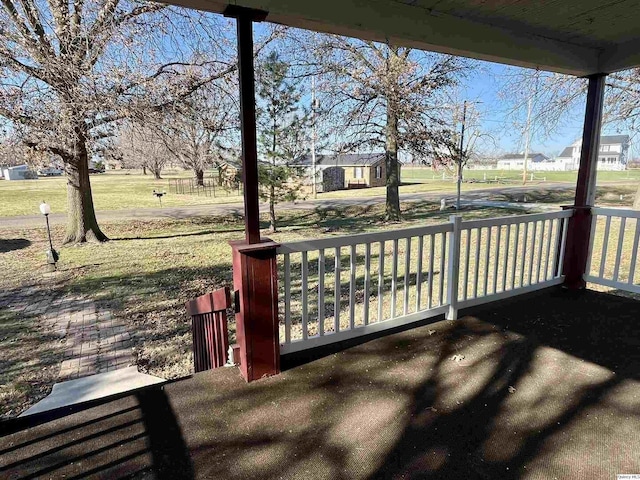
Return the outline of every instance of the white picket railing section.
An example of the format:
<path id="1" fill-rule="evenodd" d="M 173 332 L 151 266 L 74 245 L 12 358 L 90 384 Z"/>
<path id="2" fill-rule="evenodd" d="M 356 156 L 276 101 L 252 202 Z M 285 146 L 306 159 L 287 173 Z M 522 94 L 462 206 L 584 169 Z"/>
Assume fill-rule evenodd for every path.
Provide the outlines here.
<path id="1" fill-rule="evenodd" d="M 460 282 L 456 308 L 469 307 L 502 299 L 562 283 L 562 262 L 566 241 L 568 220 L 573 214 L 572 210 L 556 212 L 461 222 Z"/>
<path id="2" fill-rule="evenodd" d="M 636 284 L 636 281 L 640 282 L 640 276 L 637 272 L 637 255 L 640 236 L 640 212 L 636 211 L 610 208 L 591 208 L 592 217 L 591 238 L 588 264 L 586 270 L 585 281 L 640 294 L 640 285 Z"/>
<path id="3" fill-rule="evenodd" d="M 458 309 L 496 300 L 561 283 L 563 279 L 561 271 L 568 219 L 573 211 L 549 213 L 468 221 L 453 216 L 448 224 L 286 243 L 279 247 L 280 308 L 281 324 L 280 331 L 281 353 L 285 354 L 358 336 L 447 313 L 449 318 L 455 318 Z"/>

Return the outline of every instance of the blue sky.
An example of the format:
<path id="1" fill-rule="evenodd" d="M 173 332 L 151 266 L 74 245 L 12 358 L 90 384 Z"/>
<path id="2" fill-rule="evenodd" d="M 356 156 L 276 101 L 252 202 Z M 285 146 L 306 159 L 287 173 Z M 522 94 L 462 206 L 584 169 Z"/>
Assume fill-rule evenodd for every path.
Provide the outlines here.
<path id="1" fill-rule="evenodd" d="M 497 144 L 497 149 L 506 152 L 516 152 L 524 150 L 524 134 L 521 126 L 526 122 L 526 109 L 522 108 L 518 113 L 516 121 L 521 125 L 515 125 L 513 117 L 508 115 L 509 109 L 513 107 L 500 97 L 500 93 L 504 91 L 505 77 L 508 72 L 514 68 L 494 63 L 480 62 L 480 68 L 476 68 L 460 92 L 461 97 L 471 101 L 479 101 L 478 107 L 482 124 L 481 129 L 491 133 Z M 530 151 L 538 151 L 550 156 L 556 155 L 565 147 L 569 145 L 582 134 L 584 104 L 580 104 L 565 116 L 564 121 L 552 135 L 545 137 L 537 133 L 532 133 Z"/>

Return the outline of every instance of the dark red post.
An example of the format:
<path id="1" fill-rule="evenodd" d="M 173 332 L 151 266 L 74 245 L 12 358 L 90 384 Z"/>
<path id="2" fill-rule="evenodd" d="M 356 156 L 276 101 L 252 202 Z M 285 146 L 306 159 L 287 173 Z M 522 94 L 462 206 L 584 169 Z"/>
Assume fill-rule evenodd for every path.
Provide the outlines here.
<path id="1" fill-rule="evenodd" d="M 231 306 L 231 297 L 229 288 L 225 287 L 212 293 L 206 294 L 185 303 L 188 314 L 192 317 L 192 329 L 194 360 L 194 368 L 195 372 L 203 371 L 224 366 L 227 360 L 229 346 L 226 309 Z"/>
<path id="2" fill-rule="evenodd" d="M 595 203 L 596 171 L 598 158 L 606 74 L 598 74 L 587 77 L 589 81 L 580 160 L 574 205 L 574 215 L 569 220 L 563 272 L 565 276 L 565 286 L 571 289 L 579 289 L 584 288 L 586 284 L 583 278 L 588 260 L 592 217 L 591 208 Z"/>
<path id="3" fill-rule="evenodd" d="M 233 252 L 233 270 L 235 295 L 237 295 L 236 330 L 237 341 L 240 348 L 240 364 L 241 373 L 248 382 L 280 373 L 279 329 L 276 252 L 277 244 L 266 239 L 260 244 L 249 244 L 243 241 L 230 242 Z"/>
<path id="4" fill-rule="evenodd" d="M 229 5 L 224 15 L 236 18 L 237 30 L 241 116 L 243 173 L 245 212 L 245 241 L 230 242 L 233 252 L 233 265 L 234 287 L 237 302 L 236 324 L 242 374 L 248 382 L 280 373 L 279 330 L 277 284 L 276 244 L 267 239 L 261 240 L 259 225 L 258 169 L 255 99 L 254 57 L 252 27 L 254 21 L 261 21 L 266 18 L 267 12 Z"/>
<path id="5" fill-rule="evenodd" d="M 225 16 L 236 18 L 237 28 L 237 42 L 241 116 L 242 160 L 243 165 L 242 174 L 244 189 L 245 221 L 245 234 L 248 243 L 260 243 L 259 212 L 258 176 L 257 141 L 256 126 L 254 58 L 252 25 L 254 21 L 261 21 L 266 18 L 267 12 L 230 5 L 225 11 Z"/>

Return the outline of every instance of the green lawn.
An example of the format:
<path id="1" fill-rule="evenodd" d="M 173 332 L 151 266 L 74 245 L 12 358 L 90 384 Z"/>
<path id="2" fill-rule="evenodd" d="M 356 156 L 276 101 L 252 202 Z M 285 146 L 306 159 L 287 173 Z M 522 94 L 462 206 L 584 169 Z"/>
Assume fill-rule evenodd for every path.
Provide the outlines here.
<path id="1" fill-rule="evenodd" d="M 243 201 L 236 191 L 219 191 L 216 199 L 210 196 L 190 194 L 176 195 L 169 188 L 169 178 L 189 178 L 189 172 L 167 173 L 163 179 L 157 180 L 151 176 L 138 173 L 106 172 L 108 173 L 90 175 L 94 202 L 96 211 L 158 207 L 160 202 L 152 193 L 154 189 L 167 191 L 161 202 L 165 206 L 205 205 L 215 203 L 225 203 Z M 5 216 L 34 215 L 38 213 L 38 207 L 42 200 L 46 200 L 51 206 L 53 212 L 66 212 L 66 180 L 62 177 L 44 177 L 37 180 L 13 181 L 0 181 L 0 217 Z"/>
<path id="2" fill-rule="evenodd" d="M 479 181 L 495 182 L 521 184 L 522 180 L 522 172 L 511 170 L 478 170 L 466 169 L 463 175 L 466 181 L 474 180 Z M 451 179 L 443 181 L 442 176 L 442 172 L 435 172 L 429 168 L 419 167 L 402 167 L 402 182 L 452 183 Z M 628 181 L 631 182 L 640 180 L 640 169 L 632 169 L 625 171 L 599 171 L 597 175 L 598 182 L 606 182 L 617 181 L 624 182 Z M 575 184 L 577 177 L 577 171 L 563 172 L 544 172 L 533 172 L 533 182 L 565 182 Z M 530 172 L 527 179 L 531 180 L 531 174 Z"/>
<path id="3" fill-rule="evenodd" d="M 192 194 L 174 194 L 169 187 L 169 178 L 181 177 L 186 178 L 190 176 L 190 172 L 166 172 L 163 180 L 156 180 L 150 175 L 144 176 L 138 172 L 116 171 L 91 176 L 92 189 L 95 206 L 97 211 L 159 207 L 159 201 L 152 193 L 154 189 L 168 191 L 162 202 L 163 206 L 172 207 L 238 202 L 242 202 L 242 198 L 237 191 L 217 191 L 217 197 Z M 38 206 L 43 199 L 51 205 L 53 212 L 66 212 L 66 181 L 62 176 L 24 181 L 0 181 L 0 217 L 7 216 L 33 215 L 38 213 Z M 427 168 L 417 168 L 405 167 L 402 171 L 402 180 L 401 193 L 446 193 L 451 194 L 455 192 L 455 183 L 450 179 L 443 180 L 442 175 Z M 465 182 L 462 186 L 463 192 L 481 189 L 521 185 L 521 175 L 517 172 L 489 170 L 468 170 L 465 174 Z M 576 172 L 534 172 L 534 179 L 529 183 L 537 187 L 550 182 L 566 182 L 568 187 L 573 187 L 576 180 Z M 384 196 L 386 187 L 377 187 L 364 190 L 344 190 L 319 194 L 318 199 L 355 198 L 366 196 Z M 598 176 L 599 182 L 616 182 L 633 184 L 640 180 L 640 170 L 632 170 L 625 172 L 599 172 Z M 492 181 L 497 177 L 499 182 Z"/>

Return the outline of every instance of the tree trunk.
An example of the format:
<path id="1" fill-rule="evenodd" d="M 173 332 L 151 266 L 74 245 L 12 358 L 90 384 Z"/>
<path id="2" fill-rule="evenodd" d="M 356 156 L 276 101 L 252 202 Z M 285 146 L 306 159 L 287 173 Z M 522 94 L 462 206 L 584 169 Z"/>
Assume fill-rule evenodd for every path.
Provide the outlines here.
<path id="1" fill-rule="evenodd" d="M 639 184 L 634 198 L 633 209 L 636 210 L 640 210 L 640 184 Z"/>
<path id="2" fill-rule="evenodd" d="M 95 213 L 88 169 L 88 156 L 84 136 L 79 134 L 80 138 L 74 148 L 75 155 L 64 159 L 67 182 L 67 202 L 68 208 L 66 234 L 63 243 L 82 243 L 88 241 L 95 241 L 102 242 L 108 240 L 107 236 L 103 233 L 98 225 Z"/>
<path id="3" fill-rule="evenodd" d="M 157 167 L 154 167 L 153 170 L 154 178 L 159 180 L 160 178 L 161 180 L 161 168 Z"/>
<path id="4" fill-rule="evenodd" d="M 386 219 L 389 221 L 400 221 L 399 185 L 398 168 L 398 120 L 393 105 L 389 104 L 387 108 L 386 143 L 385 163 L 387 176 L 386 183 Z"/>
<path id="5" fill-rule="evenodd" d="M 142 165 L 142 171 L 143 175 L 147 175 L 146 166 L 147 165 Z"/>
<path id="6" fill-rule="evenodd" d="M 196 182 L 198 186 L 204 186 L 204 171 L 201 169 L 197 169 L 195 170 Z"/>
<path id="7" fill-rule="evenodd" d="M 275 209 L 275 188 L 273 184 L 270 186 L 269 203 L 270 229 L 271 234 L 277 232 L 277 227 Z"/>

